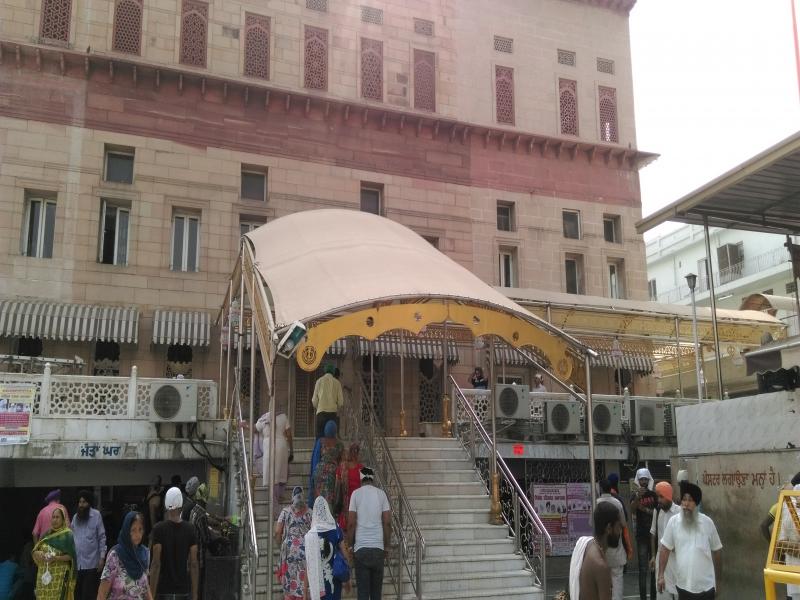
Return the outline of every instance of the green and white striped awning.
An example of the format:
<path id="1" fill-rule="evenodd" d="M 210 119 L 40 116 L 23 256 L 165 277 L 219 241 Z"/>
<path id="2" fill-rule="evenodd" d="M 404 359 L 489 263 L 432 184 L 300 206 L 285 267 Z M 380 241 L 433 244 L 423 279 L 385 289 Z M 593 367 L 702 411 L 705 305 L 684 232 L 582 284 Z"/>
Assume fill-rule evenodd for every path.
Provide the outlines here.
<path id="1" fill-rule="evenodd" d="M 133 307 L 120 307 L 52 302 L 36 300 L 0 300 L 0 337 L 27 337 L 61 341 L 77 341 L 81 342 L 104 341 L 136 344 L 138 339 L 138 309 Z"/>
<path id="2" fill-rule="evenodd" d="M 171 345 L 206 346 L 210 345 L 211 319 L 209 313 L 177 310 L 157 309 L 154 316 L 152 344 Z"/>

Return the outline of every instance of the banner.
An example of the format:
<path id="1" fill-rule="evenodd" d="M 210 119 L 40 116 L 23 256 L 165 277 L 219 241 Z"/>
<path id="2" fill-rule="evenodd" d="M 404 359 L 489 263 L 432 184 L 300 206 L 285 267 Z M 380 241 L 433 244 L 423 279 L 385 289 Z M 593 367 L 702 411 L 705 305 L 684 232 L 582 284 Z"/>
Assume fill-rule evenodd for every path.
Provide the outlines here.
<path id="1" fill-rule="evenodd" d="M 570 540 L 573 546 L 579 537 L 588 535 L 592 535 L 591 514 L 591 489 L 589 483 L 568 483 L 566 492 L 568 509 L 568 527 Z"/>
<path id="2" fill-rule="evenodd" d="M 553 546 L 549 556 L 570 556 L 578 538 L 585 535 L 592 535 L 591 516 L 591 502 L 590 483 L 568 483 L 566 484 L 532 484 L 530 490 L 531 500 L 536 511 L 551 537 Z"/>
<path id="3" fill-rule="evenodd" d="M 31 384 L 0 384 L 0 445 L 27 444 L 30 439 L 30 424 L 36 392 L 36 386 Z"/>

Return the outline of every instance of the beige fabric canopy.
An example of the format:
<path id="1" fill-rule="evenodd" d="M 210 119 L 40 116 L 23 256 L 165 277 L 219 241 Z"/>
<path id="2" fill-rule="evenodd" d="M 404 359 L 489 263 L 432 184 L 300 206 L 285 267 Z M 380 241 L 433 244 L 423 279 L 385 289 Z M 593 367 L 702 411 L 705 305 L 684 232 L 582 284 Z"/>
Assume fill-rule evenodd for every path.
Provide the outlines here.
<path id="1" fill-rule="evenodd" d="M 268 288 L 278 331 L 296 321 L 307 323 L 384 301 L 446 299 L 499 310 L 513 315 L 561 338 L 576 349 L 585 349 L 582 343 L 527 311 L 438 250 L 410 229 L 388 219 L 368 213 L 338 209 L 324 209 L 294 213 L 268 223 L 245 235 L 252 244 L 256 267 Z"/>

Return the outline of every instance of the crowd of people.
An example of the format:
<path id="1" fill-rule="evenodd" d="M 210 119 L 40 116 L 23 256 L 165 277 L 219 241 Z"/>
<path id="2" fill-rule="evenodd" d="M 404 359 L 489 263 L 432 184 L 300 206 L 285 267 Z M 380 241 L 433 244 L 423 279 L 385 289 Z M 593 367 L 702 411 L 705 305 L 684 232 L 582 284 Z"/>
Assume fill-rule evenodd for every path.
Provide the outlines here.
<path id="1" fill-rule="evenodd" d="M 144 512 L 130 510 L 125 514 L 114 545 L 109 548 L 106 530 L 101 513 L 95 507 L 94 494 L 88 490 L 79 490 L 73 518 L 61 500 L 61 489 L 49 492 L 35 520 L 30 543 L 23 549 L 18 563 L 5 556 L 0 556 L 0 600 L 130 600 L 156 600 L 163 597 L 172 600 L 196 600 L 202 596 L 204 557 L 216 539 L 227 542 L 219 528 L 222 521 L 207 513 L 208 488 L 193 476 L 183 487 L 176 475 L 173 488 L 165 489 L 157 478 L 143 502 Z"/>
<path id="2" fill-rule="evenodd" d="M 345 447 L 338 434 L 338 414 L 343 405 L 343 394 L 337 371 L 332 365 L 325 365 L 323 376 L 317 380 L 312 398 L 315 415 L 316 436 L 308 476 L 307 497 L 301 485 L 292 488 L 290 504 L 281 508 L 278 503 L 288 480 L 289 463 L 293 461 L 293 443 L 286 414 L 278 414 L 275 419 L 275 439 L 274 535 L 281 552 L 276 571 L 285 600 L 315 599 L 340 600 L 343 590 L 350 590 L 354 578 L 358 600 L 380 600 L 382 591 L 384 562 L 387 554 L 391 528 L 391 513 L 388 498 L 384 491 L 375 486 L 375 472 L 360 461 L 360 444 L 354 442 Z M 262 477 L 266 483 L 269 473 L 271 414 L 266 412 L 255 424 L 261 438 Z"/>

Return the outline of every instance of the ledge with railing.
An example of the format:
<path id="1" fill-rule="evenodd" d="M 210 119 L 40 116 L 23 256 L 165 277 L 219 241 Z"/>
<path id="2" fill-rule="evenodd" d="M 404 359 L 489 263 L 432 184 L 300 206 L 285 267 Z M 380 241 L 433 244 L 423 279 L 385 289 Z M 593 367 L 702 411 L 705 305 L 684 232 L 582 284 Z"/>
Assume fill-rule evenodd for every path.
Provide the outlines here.
<path id="1" fill-rule="evenodd" d="M 362 382 L 359 399 L 355 400 L 349 390 L 345 388 L 345 408 L 339 413 L 343 415 L 343 435 L 361 442 L 361 456 L 374 468 L 378 485 L 386 492 L 392 509 L 392 535 L 395 551 L 391 553 L 388 565 L 391 580 L 399 597 L 401 597 L 405 574 L 407 575 L 417 598 L 421 600 L 423 592 L 422 564 L 425 554 L 425 541 L 398 473 L 382 428 L 376 417 L 369 400 L 369 393 Z"/>
<path id="2" fill-rule="evenodd" d="M 484 427 L 482 421 L 454 378 L 450 376 L 456 407 L 454 433 L 471 457 L 477 470 L 490 493 L 492 488 L 490 462 L 485 457 L 493 457 L 497 462 L 497 471 L 500 477 L 500 487 L 499 491 L 502 517 L 514 536 L 515 551 L 523 556 L 532 574 L 534 584 L 542 587 L 547 598 L 546 549 L 552 547 L 552 539 L 527 496 L 517 481 L 504 459 L 493 445 L 491 437 Z"/>
<path id="3" fill-rule="evenodd" d="M 737 280 L 748 276 L 762 273 L 768 269 L 784 264 L 789 268 L 789 257 L 785 248 L 780 246 L 758 255 L 714 272 L 714 283 L 716 291 L 719 292 L 721 287 Z M 665 303 L 675 303 L 690 297 L 690 289 L 684 284 L 658 294 L 658 302 Z M 709 291 L 709 284 L 708 277 L 704 274 L 699 274 L 697 281 L 696 293 L 701 294 Z"/>

